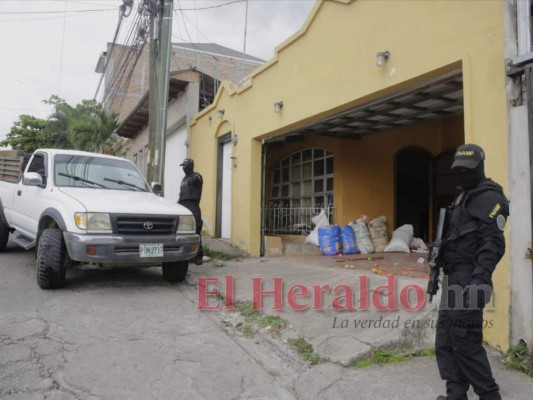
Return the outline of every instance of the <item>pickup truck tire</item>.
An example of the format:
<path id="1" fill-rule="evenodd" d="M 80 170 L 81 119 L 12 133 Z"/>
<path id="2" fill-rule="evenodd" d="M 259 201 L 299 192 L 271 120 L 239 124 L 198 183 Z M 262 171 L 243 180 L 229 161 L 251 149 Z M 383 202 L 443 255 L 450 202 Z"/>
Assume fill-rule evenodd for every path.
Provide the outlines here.
<path id="1" fill-rule="evenodd" d="M 44 229 L 40 238 L 37 253 L 37 281 L 40 288 L 45 289 L 51 289 L 60 288 L 65 285 L 66 263 L 68 259 L 68 254 L 64 243 L 62 230 L 56 228 Z"/>
<path id="2" fill-rule="evenodd" d="M 180 282 L 184 281 L 187 275 L 188 269 L 188 261 L 178 261 L 180 262 L 163 263 L 162 268 L 163 278 L 169 282 Z"/>
<path id="3" fill-rule="evenodd" d="M 0 216 L 0 252 L 4 250 L 6 246 L 9 237 L 10 231 L 10 227 L 6 224 L 1 215 Z"/>

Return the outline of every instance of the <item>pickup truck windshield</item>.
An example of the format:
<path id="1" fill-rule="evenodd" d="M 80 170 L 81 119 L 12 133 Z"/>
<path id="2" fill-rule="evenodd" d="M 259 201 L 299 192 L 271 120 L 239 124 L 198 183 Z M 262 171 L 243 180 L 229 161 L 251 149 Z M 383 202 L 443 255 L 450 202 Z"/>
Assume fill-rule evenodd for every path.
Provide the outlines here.
<path id="1" fill-rule="evenodd" d="M 150 191 L 146 182 L 131 162 L 101 157 L 86 156 L 63 154 L 59 154 L 54 156 L 54 173 L 55 185 L 59 187 L 68 187 L 101 188 L 117 190 L 144 191 Z"/>

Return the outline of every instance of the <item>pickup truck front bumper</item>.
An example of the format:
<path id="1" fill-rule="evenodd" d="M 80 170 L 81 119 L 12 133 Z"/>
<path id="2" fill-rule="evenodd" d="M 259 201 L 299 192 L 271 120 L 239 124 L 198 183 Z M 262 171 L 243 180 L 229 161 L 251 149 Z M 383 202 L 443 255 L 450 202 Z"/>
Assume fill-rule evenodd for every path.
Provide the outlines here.
<path id="1" fill-rule="evenodd" d="M 153 235 L 117 235 L 113 234 L 101 235 L 80 234 L 64 232 L 64 238 L 68 253 L 72 260 L 85 263 L 100 264 L 111 264 L 115 266 L 153 266 L 163 263 L 189 260 L 195 257 L 199 249 L 199 236 L 195 234 Z M 156 257 L 140 257 L 140 244 L 163 244 L 163 255 Z"/>

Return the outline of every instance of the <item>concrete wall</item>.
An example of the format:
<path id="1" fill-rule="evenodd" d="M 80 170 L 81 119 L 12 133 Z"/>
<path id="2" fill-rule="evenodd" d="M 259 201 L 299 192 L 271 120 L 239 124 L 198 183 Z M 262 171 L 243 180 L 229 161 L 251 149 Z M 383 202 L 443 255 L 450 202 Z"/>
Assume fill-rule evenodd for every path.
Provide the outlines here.
<path id="1" fill-rule="evenodd" d="M 105 108 L 113 112 L 117 113 L 119 124 L 123 121 L 134 108 L 147 91 L 149 86 L 149 46 L 147 45 L 141 50 L 136 48 L 120 45 L 115 45 L 112 52 L 112 44 L 108 44 L 107 53 L 105 79 L 105 88 L 103 100 Z M 138 51 L 142 51 L 140 57 L 128 80 L 129 67 L 135 59 Z M 120 66 L 129 58 L 131 62 L 126 69 Z"/>
<path id="2" fill-rule="evenodd" d="M 515 344 L 521 339 L 526 341 L 530 349 L 533 344 L 533 275 L 532 260 L 525 257 L 525 250 L 532 247 L 531 206 L 531 184 L 529 142 L 529 130 L 527 108 L 525 104 L 519 105 L 520 93 L 525 88 L 521 81 L 508 79 L 509 100 L 508 104 L 509 120 L 509 148 L 510 158 L 509 169 L 511 209 L 510 228 L 510 242 L 508 248 L 511 262 L 510 267 L 511 300 L 510 304 L 511 320 L 511 343 Z M 506 47 L 506 57 L 510 58 L 530 51 L 531 42 L 530 37 L 530 23 L 529 2 L 523 1 L 511 1 L 505 3 L 506 23 L 505 31 Z M 521 100 L 528 101 L 527 95 Z"/>
<path id="3" fill-rule="evenodd" d="M 241 88 L 225 83 L 212 106 L 201 112 L 191 126 L 191 156 L 209 171 L 202 204 L 202 212 L 214 221 L 216 201 L 216 138 L 225 123 L 240 139 L 234 149 L 235 165 L 233 177 L 233 244 L 257 256 L 260 248 L 261 165 L 261 139 L 275 136 L 410 87 L 458 68 L 462 68 L 464 83 L 464 141 L 477 143 L 486 150 L 486 173 L 508 190 L 508 152 L 505 78 L 503 2 L 487 0 L 461 2 L 439 1 L 345 1 L 318 1 L 303 28 L 278 48 L 274 58 L 251 74 L 251 81 Z M 496 310 L 487 316 L 495 321 L 495 327 L 486 333 L 487 341 L 505 349 L 509 342 L 509 257 L 508 252 L 498 267 L 494 277 L 496 284 Z M 360 169 L 364 176 L 367 155 L 362 149 L 365 145 L 364 139 L 353 151 L 359 152 L 361 163 L 343 166 Z M 390 50 L 391 57 L 382 69 L 375 66 L 376 52 Z M 397 139 L 391 132 L 370 138 L 368 142 Z M 273 104 L 281 100 L 285 104 L 281 113 L 274 113 Z M 347 188 L 340 207 L 345 209 L 351 192 Z M 217 119 L 216 110 L 224 108 L 224 120 Z M 426 144 L 433 150 L 436 145 L 431 142 Z M 416 140 L 407 133 L 405 140 Z M 442 137 L 441 148 L 448 138 Z M 385 168 L 384 179 L 389 179 Z M 369 182 L 360 181 L 360 187 Z M 385 197 L 385 192 L 376 193 Z"/>
<path id="4" fill-rule="evenodd" d="M 529 147 L 527 117 L 527 111 L 525 106 L 513 108 L 510 112 L 511 122 L 510 127 L 512 135 L 510 139 L 510 150 L 514 154 L 510 161 L 510 196 L 511 200 L 510 239 L 507 250 L 510 255 L 511 265 L 510 277 L 511 291 L 511 301 L 510 305 L 512 317 L 511 334 L 511 340 L 514 344 L 521 339 L 525 340 L 529 345 L 533 344 L 533 291 L 532 260 L 525 257 L 526 248 L 532 248 L 531 235 L 531 203 L 530 199 L 531 183 L 529 167 Z"/>
<path id="5" fill-rule="evenodd" d="M 118 122 L 120 123 L 128 116 L 148 90 L 149 86 L 149 44 L 145 45 L 140 52 L 141 47 L 137 48 L 120 45 L 115 45 L 111 52 L 112 45 L 108 43 L 107 56 L 107 70 L 105 74 L 105 88 L 104 107 L 118 114 Z M 261 64 L 257 62 L 239 59 L 218 54 L 204 53 L 190 49 L 180 48 L 178 44 L 174 44 L 171 51 L 170 66 L 170 71 L 180 71 L 195 68 L 204 73 L 219 80 L 227 79 L 233 81 L 237 81 Z M 130 66 L 135 60 L 140 51 L 139 59 L 129 77 Z M 122 66 L 125 60 L 130 60 L 126 67 Z"/>
<path id="6" fill-rule="evenodd" d="M 194 115 L 198 112 L 199 96 L 199 85 L 196 83 L 191 83 L 186 86 L 185 91 L 180 93 L 176 99 L 171 100 L 168 106 L 167 115 L 167 130 L 171 130 L 185 118 L 185 122 L 187 123 L 192 120 Z M 145 148 L 148 144 L 149 138 L 149 127 L 145 126 L 136 137 L 132 139 L 131 149 L 132 159 L 135 154 L 139 154 L 141 148 L 145 153 Z M 187 149 L 184 149 L 186 153 L 188 153 Z M 178 164 L 175 168 L 180 168 Z M 141 171 L 146 174 L 146 171 Z M 167 134 L 172 132 L 168 131 Z"/>

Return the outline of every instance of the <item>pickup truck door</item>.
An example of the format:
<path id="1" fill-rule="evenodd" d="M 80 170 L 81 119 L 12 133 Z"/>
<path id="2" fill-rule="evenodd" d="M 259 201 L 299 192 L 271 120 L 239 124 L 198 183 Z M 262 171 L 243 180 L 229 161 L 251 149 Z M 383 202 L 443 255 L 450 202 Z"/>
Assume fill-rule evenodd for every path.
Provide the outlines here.
<path id="1" fill-rule="evenodd" d="M 43 180 L 43 186 L 29 186 L 25 185 L 20 181 L 15 190 L 13 206 L 14 213 L 13 224 L 21 232 L 33 238 L 37 236 L 39 218 L 44 210 L 45 201 L 43 201 L 43 197 L 47 196 L 48 188 L 52 183 L 47 181 L 48 173 L 47 154 L 43 153 L 34 153 L 25 172 L 36 172 L 40 174 Z"/>

